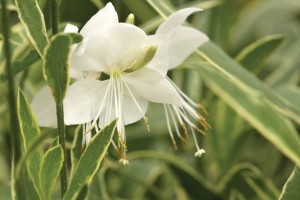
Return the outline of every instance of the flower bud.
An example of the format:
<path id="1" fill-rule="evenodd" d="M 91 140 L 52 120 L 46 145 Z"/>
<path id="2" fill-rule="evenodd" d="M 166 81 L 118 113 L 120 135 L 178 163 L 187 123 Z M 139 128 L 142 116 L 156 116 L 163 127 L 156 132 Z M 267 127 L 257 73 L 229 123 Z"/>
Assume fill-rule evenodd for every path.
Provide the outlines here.
<path id="1" fill-rule="evenodd" d="M 126 70 L 126 72 L 130 72 L 135 71 L 142 68 L 143 67 L 152 60 L 156 52 L 157 48 L 157 46 L 156 45 L 153 45 L 145 47 L 143 51 L 137 59 L 132 64 L 129 69 Z"/>
<path id="2" fill-rule="evenodd" d="M 134 16 L 131 12 L 131 14 L 129 14 L 125 22 L 126 23 L 130 24 L 134 24 L 135 20 Z"/>

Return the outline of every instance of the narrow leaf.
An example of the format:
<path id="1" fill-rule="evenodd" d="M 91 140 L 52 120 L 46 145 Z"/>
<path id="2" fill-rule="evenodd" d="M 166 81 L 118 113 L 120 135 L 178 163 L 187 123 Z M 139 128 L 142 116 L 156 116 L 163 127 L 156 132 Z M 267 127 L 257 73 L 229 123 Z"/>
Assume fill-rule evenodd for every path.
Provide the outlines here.
<path id="1" fill-rule="evenodd" d="M 280 35 L 269 35 L 253 43 L 245 48 L 240 52 L 236 58 L 237 61 L 239 62 L 249 70 L 252 71 L 258 72 L 259 70 L 259 66 L 263 61 L 265 59 L 274 52 L 283 41 L 284 37 Z"/>
<path id="2" fill-rule="evenodd" d="M 254 127 L 259 131 L 259 133 L 272 143 L 277 148 L 284 154 L 297 164 L 300 164 L 300 140 L 296 130 L 290 121 L 285 118 L 272 106 L 268 102 L 267 98 L 260 92 L 246 87 L 242 85 L 238 85 L 220 73 L 210 65 L 206 64 L 203 64 L 192 67 L 200 73 L 203 79 L 209 88 L 229 105 L 233 109 L 238 113 Z"/>
<path id="3" fill-rule="evenodd" d="M 69 66 L 68 61 L 69 57 L 69 53 L 72 40 L 71 37 L 65 34 L 58 34 L 52 38 L 49 44 L 45 50 L 43 70 L 44 77 L 51 89 L 55 100 L 58 104 L 62 102 L 66 92 L 69 79 Z"/>
<path id="4" fill-rule="evenodd" d="M 37 51 L 36 50 L 32 50 L 21 60 L 16 60 L 13 64 L 13 74 L 15 75 L 24 70 L 31 65 L 40 59 L 40 57 Z"/>
<path id="5" fill-rule="evenodd" d="M 82 143 L 83 135 L 81 129 L 82 131 L 82 126 L 78 126 L 75 130 L 74 138 L 73 140 L 71 152 L 71 157 L 72 167 L 71 174 L 73 174 L 74 170 L 76 167 L 79 160 L 81 156 L 82 147 Z"/>
<path id="6" fill-rule="evenodd" d="M 20 20 L 25 28 L 29 38 L 33 45 L 36 49 L 40 55 L 42 58 L 43 56 L 43 52 L 48 43 L 48 38 L 47 36 L 43 13 L 42 13 L 40 8 L 37 2 L 37 0 L 15 0 L 17 7 Z"/>
<path id="7" fill-rule="evenodd" d="M 51 198 L 51 191 L 52 191 L 61 170 L 64 158 L 63 153 L 63 151 L 60 145 L 56 145 L 58 146 L 53 147 L 47 151 L 43 157 L 41 162 L 39 174 L 40 178 L 40 186 L 43 196 L 44 200 L 50 200 Z"/>
<path id="8" fill-rule="evenodd" d="M 32 142 L 34 138 L 39 136 L 40 134 L 40 130 L 35 118 L 26 99 L 23 94 L 21 90 L 19 88 L 18 95 L 18 103 L 17 105 L 20 128 L 24 144 L 25 151 L 27 151 L 28 145 Z M 27 165 L 28 173 L 33 182 L 34 186 L 38 193 L 39 193 L 39 178 L 37 173 L 39 170 L 39 165 L 41 161 L 42 155 L 43 153 L 41 148 L 37 147 L 31 154 L 28 158 L 27 163 Z"/>
<path id="9" fill-rule="evenodd" d="M 279 200 L 295 200 L 299 198 L 300 194 L 300 169 L 297 165 L 291 175 L 287 181 L 284 186 L 281 194 L 279 198 Z"/>
<path id="10" fill-rule="evenodd" d="M 86 184 L 90 184 L 94 176 L 98 170 L 104 156 L 111 142 L 112 137 L 116 126 L 116 120 L 109 125 L 105 127 L 93 137 L 84 152 L 80 159 L 72 177 L 71 178 L 70 184 L 66 193 L 63 199 L 66 200 L 74 199 L 78 194 L 84 186 Z"/>

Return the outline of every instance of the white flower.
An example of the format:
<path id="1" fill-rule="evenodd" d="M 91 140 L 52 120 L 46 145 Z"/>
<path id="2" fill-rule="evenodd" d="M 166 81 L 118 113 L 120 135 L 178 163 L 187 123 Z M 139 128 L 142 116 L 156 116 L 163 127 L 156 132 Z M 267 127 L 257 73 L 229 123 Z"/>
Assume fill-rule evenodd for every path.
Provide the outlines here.
<path id="1" fill-rule="evenodd" d="M 180 65 L 194 50 L 208 40 L 204 34 L 193 28 L 182 26 L 187 17 L 200 9 L 194 8 L 187 8 L 174 13 L 159 27 L 155 35 L 147 36 L 143 30 L 131 24 L 119 23 L 117 14 L 112 4 L 109 3 L 90 19 L 80 31 L 84 39 L 80 44 L 73 47 L 70 59 L 71 76 L 78 80 L 69 87 L 64 103 L 65 119 L 65 124 L 84 124 L 84 132 L 88 132 L 91 128 L 100 129 L 117 117 L 118 145 L 113 142 L 114 147 L 121 149 L 122 162 L 126 164 L 126 144 L 125 125 L 133 123 L 143 118 L 148 129 L 147 119 L 145 115 L 149 101 L 164 104 L 170 134 L 174 142 L 170 120 L 174 123 L 177 134 L 182 138 L 177 127 L 176 118 L 184 128 L 187 123 L 194 135 L 194 129 L 199 130 L 189 117 L 190 116 L 206 125 L 204 120 L 192 107 L 197 105 L 177 88 L 173 82 L 166 75 L 168 70 Z M 55 106 L 50 94 L 50 90 L 46 87 L 39 92 L 32 102 L 32 107 L 41 126 L 55 126 Z M 75 26 L 66 27 L 66 32 L 78 32 Z M 108 76 L 108 80 L 99 80 L 100 74 Z M 195 139 L 198 152 L 200 150 Z M 90 132 L 87 139 L 91 137 Z"/>

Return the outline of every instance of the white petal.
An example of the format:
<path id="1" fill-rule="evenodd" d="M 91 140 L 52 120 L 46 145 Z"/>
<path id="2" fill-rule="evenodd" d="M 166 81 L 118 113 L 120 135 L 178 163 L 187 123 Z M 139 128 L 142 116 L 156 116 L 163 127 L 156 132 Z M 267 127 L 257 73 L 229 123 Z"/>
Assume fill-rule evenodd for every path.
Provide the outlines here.
<path id="1" fill-rule="evenodd" d="M 116 68 L 123 67 L 132 63 L 140 54 L 144 48 L 146 44 L 147 40 L 147 36 L 144 31 L 137 27 L 133 25 L 129 24 L 120 23 L 114 25 L 109 28 L 105 34 L 109 43 L 111 55 L 113 56 L 114 62 Z"/>
<path id="2" fill-rule="evenodd" d="M 79 31 L 78 27 L 69 23 L 68 23 L 65 28 L 64 31 L 64 32 L 69 33 L 78 33 L 78 29 Z"/>
<path id="3" fill-rule="evenodd" d="M 113 5 L 111 3 L 107 3 L 105 7 L 100 10 L 87 22 L 81 30 L 80 32 L 83 36 L 84 38 L 89 37 L 96 33 L 102 32 L 104 31 L 113 24 L 118 23 L 118 16 L 115 10 Z"/>
<path id="4" fill-rule="evenodd" d="M 146 99 L 153 102 L 157 103 L 161 103 L 177 105 L 177 106 L 181 105 L 179 99 L 180 99 L 178 94 L 175 88 L 174 87 L 167 79 L 157 72 L 153 70 L 149 69 L 143 69 L 136 72 L 139 76 L 127 75 L 122 76 L 123 80 L 127 83 L 134 93 L 135 95 L 144 97 Z"/>
<path id="5" fill-rule="evenodd" d="M 171 38 L 171 42 L 169 50 L 169 56 L 170 62 L 169 69 L 171 69 L 179 65 L 189 56 L 200 46 L 204 43 L 208 41 L 208 37 L 203 33 L 193 28 L 180 26 L 174 29 L 170 32 Z"/>
<path id="6" fill-rule="evenodd" d="M 64 99 L 65 122 L 67 125 L 76 124 L 81 124 L 89 122 L 93 120 L 96 115 L 99 108 L 103 99 L 103 98 L 107 84 L 107 81 L 89 80 L 80 80 L 71 85 L 68 90 L 65 100 Z"/>
<path id="7" fill-rule="evenodd" d="M 81 71 L 85 71 L 100 72 L 100 71 L 109 72 L 109 67 L 113 61 L 109 51 L 109 45 L 107 39 L 101 34 L 96 34 L 85 40 L 79 45 L 78 45 L 71 57 L 70 60 L 71 67 L 73 68 Z"/>
<path id="8" fill-rule="evenodd" d="M 131 124 L 141 119 L 145 114 L 147 110 L 148 105 L 148 101 L 146 99 L 139 97 L 135 97 L 136 100 L 140 107 L 142 111 L 142 114 L 140 111 L 137 107 L 132 98 L 133 97 L 125 96 L 124 97 L 123 101 L 124 121 L 124 125 Z"/>
<path id="9" fill-rule="evenodd" d="M 31 108 L 34 114 L 39 125 L 45 127 L 53 127 L 53 128 L 57 127 L 56 110 L 55 102 L 51 94 L 51 90 L 47 85 L 40 90 L 34 98 L 31 103 Z"/>
<path id="10" fill-rule="evenodd" d="M 163 75 L 167 75 L 166 74 L 169 68 L 169 53 L 170 35 L 168 34 L 155 34 L 157 35 L 148 36 L 148 41 L 149 45 L 157 45 L 157 50 L 153 58 L 147 65 L 148 67 L 157 71 Z"/>
<path id="11" fill-rule="evenodd" d="M 163 34 L 168 33 L 173 29 L 177 27 L 182 25 L 189 15 L 190 15 L 195 12 L 200 11 L 203 9 L 195 8 L 185 8 L 187 9 L 182 9 L 174 13 L 167 18 L 165 22 L 162 23 L 159 27 L 156 32 L 156 34 Z"/>
<path id="12" fill-rule="evenodd" d="M 76 80 L 80 80 L 83 79 L 83 78 L 80 71 L 77 70 L 70 67 L 70 77 L 76 79 Z"/>

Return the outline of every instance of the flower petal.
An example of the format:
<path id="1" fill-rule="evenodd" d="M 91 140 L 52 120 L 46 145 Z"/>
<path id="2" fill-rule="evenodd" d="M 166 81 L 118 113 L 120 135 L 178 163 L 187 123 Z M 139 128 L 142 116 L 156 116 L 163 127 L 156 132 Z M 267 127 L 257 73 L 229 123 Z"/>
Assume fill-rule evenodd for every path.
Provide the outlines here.
<path id="1" fill-rule="evenodd" d="M 131 76 L 127 75 L 122 76 L 123 79 L 128 85 L 132 91 L 136 96 L 141 96 L 150 101 L 157 103 L 173 104 L 179 106 L 181 105 L 179 99 L 180 99 L 178 94 L 175 88 L 174 87 L 167 79 L 157 72 L 153 70 L 144 68 L 136 72 L 131 73 L 130 75 Z M 137 74 L 132 74 L 135 73 Z"/>
<path id="2" fill-rule="evenodd" d="M 174 13 L 167 18 L 159 27 L 156 32 L 156 34 L 164 34 L 168 33 L 174 29 L 175 28 L 182 25 L 187 18 L 187 17 L 193 13 L 198 11 L 202 11 L 202 9 L 196 8 L 185 8 L 187 9 L 182 9 Z"/>
<path id="3" fill-rule="evenodd" d="M 148 67 L 157 71 L 163 75 L 163 76 L 166 75 L 169 68 L 169 55 L 170 35 L 168 34 L 158 34 L 154 35 L 148 36 L 148 41 L 149 45 L 157 45 L 157 49 L 155 54 L 153 58 L 147 65 Z"/>
<path id="4" fill-rule="evenodd" d="M 118 23 L 118 16 L 115 10 L 113 5 L 111 3 L 107 3 L 105 7 L 98 11 L 83 27 L 80 32 L 83 36 L 84 38 L 89 37 L 96 33 L 103 32 L 109 27 L 113 24 Z"/>
<path id="5" fill-rule="evenodd" d="M 70 63 L 72 68 L 82 71 L 101 72 L 99 71 L 108 72 L 110 71 L 109 66 L 110 66 L 112 62 L 112 58 L 109 51 L 109 45 L 107 39 L 101 34 L 96 34 L 86 39 L 79 45 L 76 48 L 70 59 Z"/>
<path id="6" fill-rule="evenodd" d="M 53 128 L 57 127 L 56 110 L 55 102 L 51 94 L 51 90 L 47 85 L 40 90 L 34 98 L 31 103 L 31 108 L 36 118 L 39 125 L 43 127 L 53 127 Z"/>
<path id="7" fill-rule="evenodd" d="M 107 81 L 89 80 L 80 80 L 71 85 L 68 90 L 65 100 L 64 99 L 65 122 L 67 125 L 76 124 L 81 124 L 89 122 L 93 120 L 96 115 L 99 108 L 103 99 L 107 85 Z"/>
<path id="8" fill-rule="evenodd" d="M 179 65 L 189 56 L 200 46 L 204 43 L 208 41 L 208 37 L 203 33 L 193 28 L 180 26 L 180 27 L 175 28 L 170 32 L 171 38 L 171 43 L 169 47 L 169 56 L 170 62 L 169 69 L 171 69 Z"/>
<path id="9" fill-rule="evenodd" d="M 111 26 L 106 32 L 105 34 L 109 43 L 110 51 L 113 58 L 114 62 L 116 68 L 128 67 L 134 60 L 138 58 L 147 43 L 147 36 L 144 31 L 137 27 L 130 24 L 120 23 Z"/>

